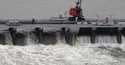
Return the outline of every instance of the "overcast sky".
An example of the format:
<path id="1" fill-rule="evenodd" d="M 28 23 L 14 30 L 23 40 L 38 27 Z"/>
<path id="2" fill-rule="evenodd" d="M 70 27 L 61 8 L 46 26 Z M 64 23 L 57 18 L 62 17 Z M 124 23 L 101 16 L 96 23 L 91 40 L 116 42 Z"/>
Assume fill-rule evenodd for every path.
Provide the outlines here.
<path id="1" fill-rule="evenodd" d="M 70 6 L 72 5 L 75 0 L 0 0 L 0 19 L 3 18 L 20 18 L 29 19 L 33 17 L 38 18 L 48 18 L 53 16 L 57 16 L 58 14 L 62 14 L 66 11 L 67 11 Z M 116 18 L 125 18 L 125 0 L 84 0 L 83 3 L 82 8 L 84 8 L 83 10 L 85 17 L 96 17 L 97 15 L 101 17 L 110 16 L 112 16 Z"/>

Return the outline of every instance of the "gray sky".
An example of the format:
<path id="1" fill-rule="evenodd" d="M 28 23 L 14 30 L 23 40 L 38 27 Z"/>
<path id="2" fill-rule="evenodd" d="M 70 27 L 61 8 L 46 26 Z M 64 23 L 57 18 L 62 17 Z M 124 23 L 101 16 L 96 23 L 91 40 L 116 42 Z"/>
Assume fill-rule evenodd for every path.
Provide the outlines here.
<path id="1" fill-rule="evenodd" d="M 71 6 L 74 1 L 75 0 L 0 0 L 0 19 L 3 18 L 22 18 L 29 19 L 33 17 L 38 18 L 48 18 L 54 16 L 58 16 L 56 15 L 61 14 L 66 11 L 67 11 L 70 6 Z M 87 17 L 96 17 L 97 15 L 101 17 L 110 16 L 112 16 L 116 18 L 125 18 L 125 0 L 84 0 L 83 5 L 82 5 L 84 9 L 83 11 L 86 18 Z"/>

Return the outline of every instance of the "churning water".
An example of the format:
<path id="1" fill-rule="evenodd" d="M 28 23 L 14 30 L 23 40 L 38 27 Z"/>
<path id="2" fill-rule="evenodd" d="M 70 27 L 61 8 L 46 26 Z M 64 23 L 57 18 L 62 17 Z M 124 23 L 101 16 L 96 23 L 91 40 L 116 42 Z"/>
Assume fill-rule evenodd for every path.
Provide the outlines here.
<path id="1" fill-rule="evenodd" d="M 125 45 L 124 43 L 120 45 L 121 44 L 115 44 L 117 45 L 112 44 L 108 46 L 103 45 L 98 46 L 94 44 L 90 44 L 90 37 L 86 36 L 77 38 L 76 45 L 72 46 L 65 44 L 65 42 L 58 34 L 57 37 L 57 44 L 53 45 L 49 45 L 37 44 L 37 42 L 33 40 L 36 38 L 32 35 L 28 35 L 26 39 L 27 43 L 27 45 L 26 46 L 22 46 L 6 45 L 0 45 L 0 65 L 124 65 L 125 63 Z M 103 38 L 104 39 L 100 39 L 100 37 L 100 36 L 95 39 L 97 39 L 101 42 L 98 43 L 104 42 L 102 43 L 112 43 L 116 42 L 111 39 L 113 39 L 116 37 L 112 37 L 102 36 L 101 38 Z M 107 42 L 106 39 L 109 39 Z"/>

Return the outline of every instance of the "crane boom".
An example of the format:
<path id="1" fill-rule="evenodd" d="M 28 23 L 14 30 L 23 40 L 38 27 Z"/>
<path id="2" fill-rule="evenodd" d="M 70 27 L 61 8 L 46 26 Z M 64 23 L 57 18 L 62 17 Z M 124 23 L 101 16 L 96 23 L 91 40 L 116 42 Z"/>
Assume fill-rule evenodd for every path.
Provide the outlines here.
<path id="1" fill-rule="evenodd" d="M 83 0 L 78 0 L 78 2 L 81 9 L 82 1 Z"/>
<path id="2" fill-rule="evenodd" d="M 78 16 L 83 16 L 82 9 L 82 0 L 78 0 L 76 4 L 76 5 L 80 10 L 80 15 Z"/>

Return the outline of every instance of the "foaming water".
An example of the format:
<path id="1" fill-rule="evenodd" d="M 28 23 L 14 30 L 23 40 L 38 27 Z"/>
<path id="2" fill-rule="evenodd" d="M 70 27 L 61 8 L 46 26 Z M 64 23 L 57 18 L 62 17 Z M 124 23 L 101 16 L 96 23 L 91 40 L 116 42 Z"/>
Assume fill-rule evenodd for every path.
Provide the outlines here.
<path id="1" fill-rule="evenodd" d="M 28 33 L 27 36 L 26 41 L 27 45 L 33 45 L 38 42 L 38 40 L 34 34 L 30 33 Z"/>
<path id="2" fill-rule="evenodd" d="M 111 36 L 101 35 L 96 37 L 96 42 L 101 43 L 117 43 L 116 36 Z"/>
<path id="3" fill-rule="evenodd" d="M 27 39 L 27 45 L 23 46 L 5 45 L 0 45 L 0 59 L 3 59 L 0 61 L 0 65 L 124 65 L 125 63 L 125 44 L 106 44 L 106 42 L 100 43 L 90 44 L 90 38 L 91 37 L 87 36 L 82 37 L 82 36 L 77 38 L 76 45 L 72 46 L 71 46 L 67 44 L 66 43 L 59 33 L 55 34 L 57 35 L 57 44 L 53 45 L 48 45 L 38 44 L 37 39 L 33 34 L 29 33 L 27 36 L 26 41 Z M 114 37 L 109 37 L 108 39 L 112 40 L 107 42 L 109 42 L 109 43 L 113 41 L 114 42 L 112 39 L 116 38 Z M 100 39 L 101 41 L 106 40 L 104 39 Z M 97 38 L 96 40 L 98 40 Z"/>
<path id="4" fill-rule="evenodd" d="M 88 36 L 82 36 L 78 37 L 78 39 L 79 42 L 77 43 L 90 43 L 91 41 L 90 42 L 90 37 Z"/>
<path id="5" fill-rule="evenodd" d="M 104 65 L 124 65 L 121 63 L 125 63 L 123 62 L 122 62 L 114 58 L 109 54 L 111 52 L 105 49 L 101 49 L 93 47 L 88 46 L 84 47 L 80 46 L 75 47 L 74 45 L 74 47 L 64 44 L 58 44 L 56 45 L 47 45 L 49 46 L 41 45 L 36 45 L 22 46 L 24 47 L 18 46 L 2 46 L 1 44 L 0 49 L 0 59 L 2 59 L 2 61 L 0 61 L 0 64 L 3 65 L 101 65 L 99 64 Z"/>

